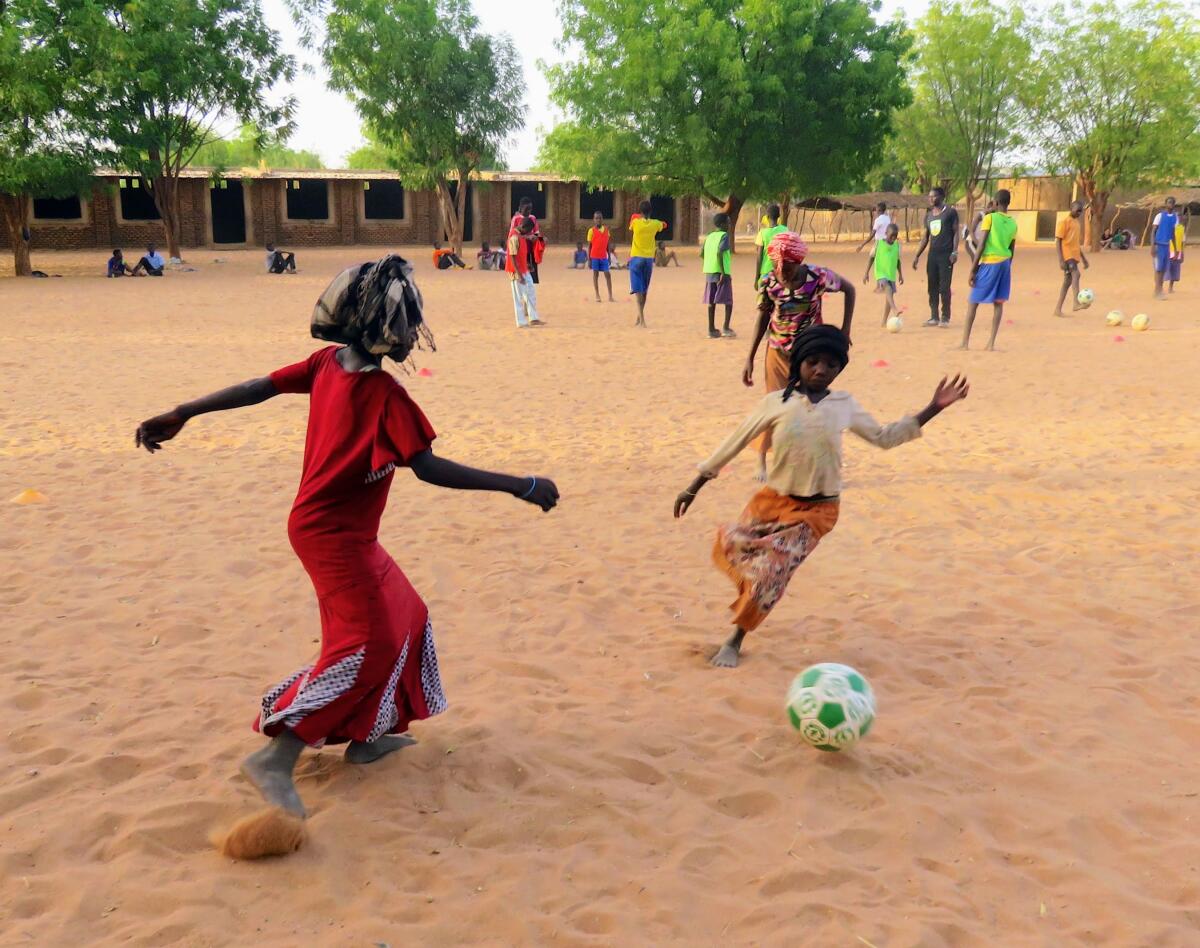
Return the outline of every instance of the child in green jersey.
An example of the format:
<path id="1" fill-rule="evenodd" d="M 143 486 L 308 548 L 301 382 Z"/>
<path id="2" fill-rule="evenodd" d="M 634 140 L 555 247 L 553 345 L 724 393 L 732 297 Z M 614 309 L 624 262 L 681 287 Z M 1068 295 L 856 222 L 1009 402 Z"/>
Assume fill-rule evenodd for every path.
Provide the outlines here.
<path id="1" fill-rule="evenodd" d="M 898 283 L 902 285 L 904 281 L 900 261 L 900 244 L 898 238 L 898 224 L 890 223 L 886 229 L 884 238 L 877 242 L 869 260 L 863 280 L 864 285 L 868 283 L 873 269 L 876 282 L 876 292 L 886 295 L 881 325 L 886 327 L 889 316 L 894 312 L 898 316 L 900 311 L 895 301 L 895 294 Z"/>

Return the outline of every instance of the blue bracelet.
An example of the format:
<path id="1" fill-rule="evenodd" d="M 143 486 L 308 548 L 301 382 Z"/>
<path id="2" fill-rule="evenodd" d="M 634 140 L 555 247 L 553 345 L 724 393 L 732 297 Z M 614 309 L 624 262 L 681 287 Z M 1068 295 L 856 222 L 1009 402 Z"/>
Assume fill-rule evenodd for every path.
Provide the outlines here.
<path id="1" fill-rule="evenodd" d="M 527 492 L 519 497 L 519 499 L 527 499 L 530 497 L 537 485 L 537 481 L 536 476 L 531 476 L 532 480 L 531 486 Z"/>

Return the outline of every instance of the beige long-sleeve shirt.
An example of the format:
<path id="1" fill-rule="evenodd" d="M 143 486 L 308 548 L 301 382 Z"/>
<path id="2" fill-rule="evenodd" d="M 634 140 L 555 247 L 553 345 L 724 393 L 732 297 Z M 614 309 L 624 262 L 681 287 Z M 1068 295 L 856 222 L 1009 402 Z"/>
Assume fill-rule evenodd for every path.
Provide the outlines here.
<path id="1" fill-rule="evenodd" d="M 714 478 L 753 438 L 771 429 L 773 452 L 766 483 L 779 493 L 807 497 L 819 495 L 836 496 L 841 492 L 842 432 L 848 430 L 880 448 L 889 449 L 922 436 L 916 416 L 911 415 L 882 426 L 847 392 L 833 391 L 816 404 L 797 391 L 784 403 L 782 390 L 767 395 L 712 456 L 699 465 L 700 473 Z"/>

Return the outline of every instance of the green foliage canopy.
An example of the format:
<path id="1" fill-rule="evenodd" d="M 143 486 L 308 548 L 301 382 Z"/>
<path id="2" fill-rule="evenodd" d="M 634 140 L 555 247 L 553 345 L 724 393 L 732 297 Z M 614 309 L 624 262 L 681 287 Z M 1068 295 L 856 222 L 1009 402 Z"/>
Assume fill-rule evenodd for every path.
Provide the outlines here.
<path id="1" fill-rule="evenodd" d="M 900 23 L 877 24 L 870 5 L 859 0 L 562 0 L 563 50 L 585 49 L 588 56 L 547 68 L 553 98 L 569 118 L 546 136 L 539 157 L 540 166 L 603 186 L 701 196 L 724 207 L 735 218 L 744 200 L 835 192 L 863 176 L 879 162 L 894 112 L 910 100 L 900 64 L 910 42 Z"/>
<path id="2" fill-rule="evenodd" d="M 912 60 L 913 103 L 897 117 L 897 152 L 913 179 L 926 187 L 937 184 L 966 193 L 969 209 L 981 193 L 981 186 L 992 179 L 998 158 L 1013 155 L 1023 142 L 1019 106 L 1024 92 L 1031 59 L 1031 47 L 1026 20 L 1020 8 L 999 8 L 983 0 L 938 0 L 917 24 Z"/>
<path id="3" fill-rule="evenodd" d="M 1200 20 L 1183 6 L 1144 0 L 1119 4 L 1106 0 L 1083 9 L 1056 4 L 1035 33 L 1038 51 L 1025 101 L 1028 120 L 1050 169 L 1075 175 L 1088 202 L 1091 245 L 1098 250 L 1101 220 L 1111 193 L 1121 186 L 1183 183 L 1200 174 Z"/>

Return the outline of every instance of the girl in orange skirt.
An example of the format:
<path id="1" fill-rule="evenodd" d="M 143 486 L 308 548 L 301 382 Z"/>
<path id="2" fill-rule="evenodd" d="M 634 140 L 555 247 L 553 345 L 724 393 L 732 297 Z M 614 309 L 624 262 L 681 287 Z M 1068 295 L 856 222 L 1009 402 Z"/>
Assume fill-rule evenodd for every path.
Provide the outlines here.
<path id="1" fill-rule="evenodd" d="M 711 659 L 717 667 L 736 667 L 745 635 L 758 627 L 781 598 L 794 571 L 838 521 L 841 480 L 841 436 L 846 429 L 884 450 L 919 437 L 924 424 L 970 392 L 966 378 L 940 381 L 929 404 L 918 413 L 881 426 L 846 392 L 829 390 L 829 386 L 848 363 L 848 340 L 841 330 L 823 325 L 801 331 L 793 340 L 788 380 L 783 391 L 770 393 L 709 459 L 700 464 L 698 477 L 675 500 L 674 517 L 682 517 L 706 482 L 712 479 L 757 435 L 774 433 L 774 452 L 767 484 L 752 497 L 738 523 L 719 529 L 713 552 L 714 563 L 731 577 L 739 593 L 732 605 L 735 632 Z"/>
<path id="2" fill-rule="evenodd" d="M 825 293 L 840 292 L 846 297 L 841 332 L 849 341 L 856 296 L 855 287 L 830 269 L 805 264 L 808 248 L 798 233 L 786 231 L 775 236 L 765 250 L 774 270 L 760 280 L 758 302 L 759 315 L 742 378 L 746 387 L 752 387 L 756 354 L 763 337 L 767 337 L 764 377 L 767 392 L 780 391 L 787 385 L 790 372 L 790 352 L 796 336 L 805 329 L 822 324 L 822 300 Z M 758 441 L 759 464 L 757 477 L 761 482 L 766 480 L 766 456 L 772 442 L 769 430 Z"/>

